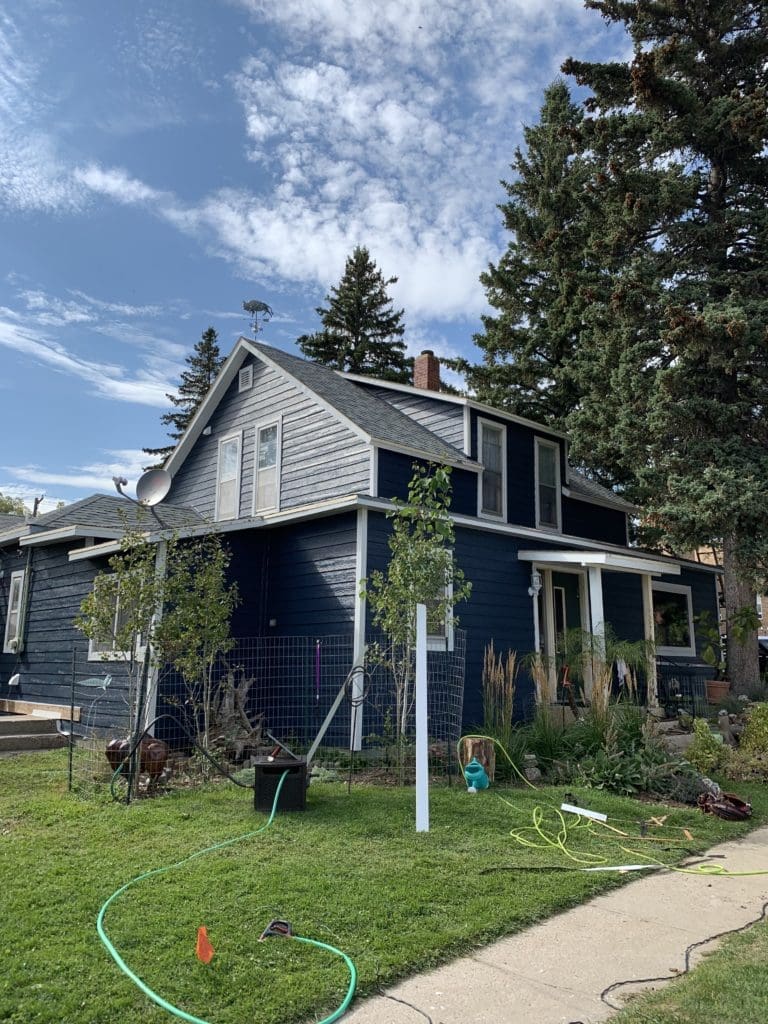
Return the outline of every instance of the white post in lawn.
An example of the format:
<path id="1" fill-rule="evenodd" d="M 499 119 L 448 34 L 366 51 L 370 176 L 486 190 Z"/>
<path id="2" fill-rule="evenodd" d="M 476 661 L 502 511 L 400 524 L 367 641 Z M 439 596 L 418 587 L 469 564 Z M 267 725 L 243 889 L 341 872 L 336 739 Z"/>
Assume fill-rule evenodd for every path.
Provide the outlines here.
<path id="1" fill-rule="evenodd" d="M 415 699 L 416 761 L 416 832 L 429 832 L 428 752 L 427 680 L 427 607 L 418 603 L 416 611 L 416 666 Z"/>

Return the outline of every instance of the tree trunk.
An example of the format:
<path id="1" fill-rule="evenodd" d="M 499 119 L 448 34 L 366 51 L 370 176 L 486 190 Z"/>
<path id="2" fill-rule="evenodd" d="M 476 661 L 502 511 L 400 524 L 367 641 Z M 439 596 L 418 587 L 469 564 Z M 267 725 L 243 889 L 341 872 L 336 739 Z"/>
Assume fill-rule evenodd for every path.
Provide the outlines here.
<path id="1" fill-rule="evenodd" d="M 748 636 L 745 643 L 738 643 L 732 629 L 727 626 L 727 672 L 732 684 L 732 692 L 739 693 L 751 693 L 759 683 L 759 673 L 757 631 Z M 743 607 L 756 608 L 756 596 L 751 584 L 741 572 L 735 556 L 735 545 L 733 536 L 727 536 L 723 542 L 723 585 L 725 604 L 726 624 L 731 623 L 736 613 Z"/>

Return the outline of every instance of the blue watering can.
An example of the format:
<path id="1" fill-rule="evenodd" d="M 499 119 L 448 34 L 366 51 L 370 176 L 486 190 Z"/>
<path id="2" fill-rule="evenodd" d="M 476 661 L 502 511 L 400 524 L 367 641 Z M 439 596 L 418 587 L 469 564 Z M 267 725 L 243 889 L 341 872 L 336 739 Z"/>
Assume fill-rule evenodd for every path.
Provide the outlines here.
<path id="1" fill-rule="evenodd" d="M 474 756 L 469 763 L 464 768 L 464 776 L 469 792 L 476 792 L 479 790 L 488 788 L 490 784 L 488 776 L 482 764 Z"/>

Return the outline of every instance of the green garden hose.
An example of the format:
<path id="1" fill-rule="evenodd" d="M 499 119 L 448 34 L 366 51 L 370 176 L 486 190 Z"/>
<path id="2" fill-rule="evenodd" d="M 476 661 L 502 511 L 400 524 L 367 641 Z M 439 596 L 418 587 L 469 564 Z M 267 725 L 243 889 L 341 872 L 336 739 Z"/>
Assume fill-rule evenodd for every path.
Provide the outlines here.
<path id="1" fill-rule="evenodd" d="M 285 771 L 277 784 L 272 808 L 268 821 L 258 829 L 213 845 L 196 852 L 173 864 L 145 872 L 129 881 L 114 892 L 101 907 L 96 922 L 97 932 L 101 941 L 120 969 L 147 997 L 172 1015 L 191 1024 L 210 1024 L 203 1019 L 186 1012 L 170 1003 L 149 987 L 124 961 L 107 935 L 103 925 L 107 908 L 126 890 L 144 879 L 176 869 L 197 858 L 255 836 L 264 831 L 271 825 L 275 816 L 281 789 L 289 772 Z M 315 939 L 294 935 L 285 937 L 329 951 L 343 959 L 349 971 L 350 979 L 347 991 L 342 1003 L 331 1015 L 323 1019 L 319 1024 L 331 1024 L 339 1019 L 346 1011 L 354 995 L 357 979 L 356 967 L 348 955 L 335 947 Z"/>

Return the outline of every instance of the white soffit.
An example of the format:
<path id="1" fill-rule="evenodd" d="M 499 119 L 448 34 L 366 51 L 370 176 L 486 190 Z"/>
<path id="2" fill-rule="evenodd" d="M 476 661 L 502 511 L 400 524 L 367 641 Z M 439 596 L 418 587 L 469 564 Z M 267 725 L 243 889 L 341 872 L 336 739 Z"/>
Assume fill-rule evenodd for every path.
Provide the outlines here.
<path id="1" fill-rule="evenodd" d="M 529 561 L 555 568 L 561 565 L 577 565 L 584 568 L 600 568 L 610 571 L 630 572 L 639 574 L 668 575 L 679 575 L 681 571 L 680 565 L 673 562 L 656 559 L 646 556 L 623 554 L 610 552 L 590 551 L 535 550 L 526 549 L 518 552 L 519 560 Z"/>

